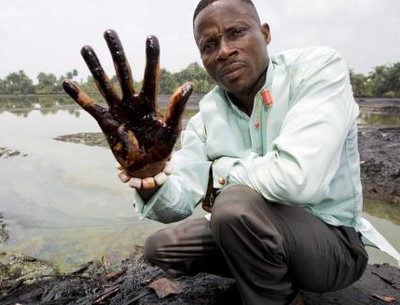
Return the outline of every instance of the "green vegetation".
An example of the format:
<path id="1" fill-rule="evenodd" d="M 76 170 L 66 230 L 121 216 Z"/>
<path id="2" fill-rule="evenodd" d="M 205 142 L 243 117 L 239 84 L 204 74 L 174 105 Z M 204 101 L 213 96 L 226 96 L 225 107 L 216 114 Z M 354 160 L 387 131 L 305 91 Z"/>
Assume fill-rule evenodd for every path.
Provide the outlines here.
<path id="1" fill-rule="evenodd" d="M 59 77 L 51 73 L 40 72 L 36 78 L 37 82 L 36 84 L 25 74 L 23 70 L 11 73 L 3 79 L 0 79 L 0 95 L 6 96 L 27 95 L 47 95 L 64 94 L 62 87 L 63 80 L 68 79 L 76 80 L 79 72 L 75 69 Z M 160 74 L 159 94 L 171 94 L 180 85 L 187 81 L 192 81 L 195 85 L 195 92 L 200 93 L 208 92 L 213 86 L 213 82 L 206 73 L 205 69 L 195 62 L 190 64 L 183 70 L 176 73 L 172 73 L 162 68 Z M 88 76 L 85 81 L 76 82 L 89 94 L 99 94 L 92 76 Z M 117 76 L 113 76 L 111 80 L 117 89 L 119 88 Z M 135 88 L 141 88 L 141 82 L 135 82 Z"/>
<path id="2" fill-rule="evenodd" d="M 78 71 L 75 69 L 59 77 L 51 73 L 40 72 L 36 78 L 36 83 L 25 74 L 23 70 L 11 73 L 3 79 L 0 79 L 0 96 L 16 96 L 37 95 L 41 96 L 46 95 L 64 94 L 61 84 L 64 79 L 72 79 L 76 80 L 78 76 Z M 400 62 L 391 65 L 383 66 L 377 66 L 367 75 L 357 74 L 352 70 L 350 70 L 350 77 L 355 97 L 400 97 Z M 159 93 L 164 94 L 170 94 L 180 85 L 187 81 L 195 82 L 195 93 L 206 93 L 214 86 L 214 82 L 207 74 L 204 68 L 195 62 L 190 64 L 180 72 L 173 73 L 161 68 L 159 89 Z M 89 76 L 85 81 L 81 80 L 78 84 L 89 94 L 98 94 L 93 77 Z M 118 81 L 115 75 L 111 79 L 118 90 Z M 141 88 L 141 82 L 137 82 L 134 87 Z"/>
<path id="3" fill-rule="evenodd" d="M 374 68 L 372 72 L 365 76 L 361 74 L 355 74 L 354 71 L 350 70 L 350 78 L 353 89 L 354 95 L 357 97 L 375 97 L 400 98 L 400 62 L 391 65 L 385 66 L 378 66 Z"/>

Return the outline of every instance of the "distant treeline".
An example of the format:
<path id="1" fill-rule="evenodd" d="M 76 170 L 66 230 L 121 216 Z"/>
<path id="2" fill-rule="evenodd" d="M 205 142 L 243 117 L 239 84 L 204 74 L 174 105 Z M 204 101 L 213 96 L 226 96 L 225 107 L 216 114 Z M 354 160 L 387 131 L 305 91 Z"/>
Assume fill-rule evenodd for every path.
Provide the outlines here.
<path id="1" fill-rule="evenodd" d="M 82 80 L 78 81 L 78 71 L 74 69 L 64 75 L 58 77 L 54 74 L 41 72 L 36 76 L 36 83 L 26 75 L 23 70 L 11 73 L 3 79 L 0 79 L 0 95 L 6 95 L 10 96 L 21 95 L 44 95 L 63 94 L 62 83 L 63 79 L 73 79 L 88 93 L 98 93 L 94 80 L 92 76 L 88 76 L 86 80 Z M 400 97 L 400 62 L 391 65 L 377 66 L 367 75 L 357 74 L 350 70 L 350 77 L 355 97 Z M 207 93 L 215 84 L 208 75 L 203 67 L 195 62 L 190 64 L 180 72 L 172 73 L 164 69 L 161 70 L 159 89 L 159 94 L 171 94 L 180 85 L 187 81 L 195 82 L 195 93 Z M 118 90 L 119 87 L 117 78 L 114 76 L 110 79 Z M 135 83 L 135 88 L 141 88 L 141 83 L 139 82 Z"/>
<path id="2" fill-rule="evenodd" d="M 75 69 L 58 77 L 53 73 L 48 73 L 40 72 L 36 78 L 36 83 L 25 74 L 23 70 L 11 73 L 3 79 L 0 79 L 0 95 L 26 95 L 35 94 L 39 95 L 58 94 L 64 93 L 62 86 L 63 79 L 72 79 L 76 81 L 82 89 L 89 93 L 98 93 L 94 80 L 92 76 L 88 76 L 86 80 L 79 80 L 78 71 Z M 180 72 L 173 73 L 161 68 L 160 75 L 159 94 L 168 94 L 172 93 L 182 84 L 187 81 L 192 81 L 195 85 L 195 92 L 200 93 L 208 92 L 215 84 L 203 68 L 195 62 L 190 64 Z M 114 76 L 110 79 L 118 91 L 119 89 L 118 77 Z M 141 82 L 135 82 L 135 88 L 141 89 Z"/>

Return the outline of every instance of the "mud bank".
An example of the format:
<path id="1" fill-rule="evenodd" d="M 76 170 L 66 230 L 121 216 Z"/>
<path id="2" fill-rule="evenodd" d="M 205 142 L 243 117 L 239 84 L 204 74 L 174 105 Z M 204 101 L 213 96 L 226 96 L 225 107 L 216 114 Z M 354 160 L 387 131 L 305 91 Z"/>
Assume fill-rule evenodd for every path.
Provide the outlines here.
<path id="1" fill-rule="evenodd" d="M 123 261 L 120 265 L 111 267 L 108 263 L 103 261 L 89 262 L 77 271 L 66 274 L 58 274 L 51 265 L 30 258 L 32 265 L 36 264 L 41 273 L 29 274 L 29 269 L 22 270 L 10 270 L 10 278 L 2 277 L 0 284 L 0 304 L 28 304 L 33 305 L 42 304 L 111 304 L 126 305 L 131 304 L 156 305 L 215 305 L 240 305 L 240 299 L 233 280 L 212 275 L 202 274 L 190 277 L 171 278 L 158 268 L 147 264 L 143 258 L 143 251 L 142 247 L 136 247 L 129 258 Z M 369 265 L 363 277 L 353 285 L 345 289 L 329 293 L 321 294 L 302 292 L 307 305 L 328 304 L 383 304 L 387 303 L 396 304 L 400 301 L 400 274 L 399 269 L 386 265 Z M 12 269 L 14 264 L 12 258 L 8 268 Z M 14 256 L 15 262 L 24 258 Z M 4 269 L 4 265 L 0 265 Z"/>
<path id="2" fill-rule="evenodd" d="M 364 195 L 368 197 L 384 200 L 396 204 L 400 204 L 400 127 L 385 127 L 365 128 L 361 127 L 359 131 L 359 146 L 361 165 L 361 176 Z"/>

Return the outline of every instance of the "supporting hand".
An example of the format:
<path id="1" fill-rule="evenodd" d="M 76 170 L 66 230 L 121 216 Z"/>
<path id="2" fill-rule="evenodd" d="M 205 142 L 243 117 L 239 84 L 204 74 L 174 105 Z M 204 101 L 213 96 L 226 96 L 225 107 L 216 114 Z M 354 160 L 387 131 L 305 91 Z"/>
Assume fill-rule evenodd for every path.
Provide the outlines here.
<path id="1" fill-rule="evenodd" d="M 116 159 L 126 172 L 133 177 L 143 177 L 152 176 L 161 171 L 165 163 L 169 158 L 177 138 L 181 130 L 181 123 L 184 107 L 193 90 L 193 83 L 187 82 L 177 89 L 170 99 L 165 116 L 159 111 L 157 101 L 157 88 L 159 80 L 159 44 L 156 36 L 149 36 L 146 41 L 146 65 L 143 84 L 140 92 L 135 92 L 131 70 L 121 43 L 116 32 L 112 30 L 108 30 L 103 34 L 111 53 L 122 93 L 120 97 L 102 67 L 93 49 L 89 46 L 82 47 L 81 53 L 96 83 L 98 89 L 108 104 L 107 108 L 100 105 L 91 98 L 78 86 L 70 80 L 64 81 L 63 88 L 78 104 L 96 119 L 102 130 Z"/>

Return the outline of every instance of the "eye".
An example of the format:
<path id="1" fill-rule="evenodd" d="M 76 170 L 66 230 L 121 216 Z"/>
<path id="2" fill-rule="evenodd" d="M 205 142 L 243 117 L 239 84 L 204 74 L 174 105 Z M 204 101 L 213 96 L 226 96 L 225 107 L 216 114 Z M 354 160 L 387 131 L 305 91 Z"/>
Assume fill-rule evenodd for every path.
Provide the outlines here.
<path id="1" fill-rule="evenodd" d="M 215 50 L 217 46 L 217 42 L 213 40 L 208 40 L 210 41 L 205 42 L 202 47 L 203 54 L 204 53 L 210 53 Z"/>
<path id="2" fill-rule="evenodd" d="M 245 29 L 241 27 L 236 27 L 234 28 L 233 28 L 229 31 L 228 32 L 229 37 L 233 39 L 236 38 L 243 36 L 245 33 Z"/>
<path id="3" fill-rule="evenodd" d="M 241 35 L 243 33 L 243 29 L 241 28 L 237 28 L 235 29 L 234 29 L 233 33 L 234 31 L 234 35 Z"/>

